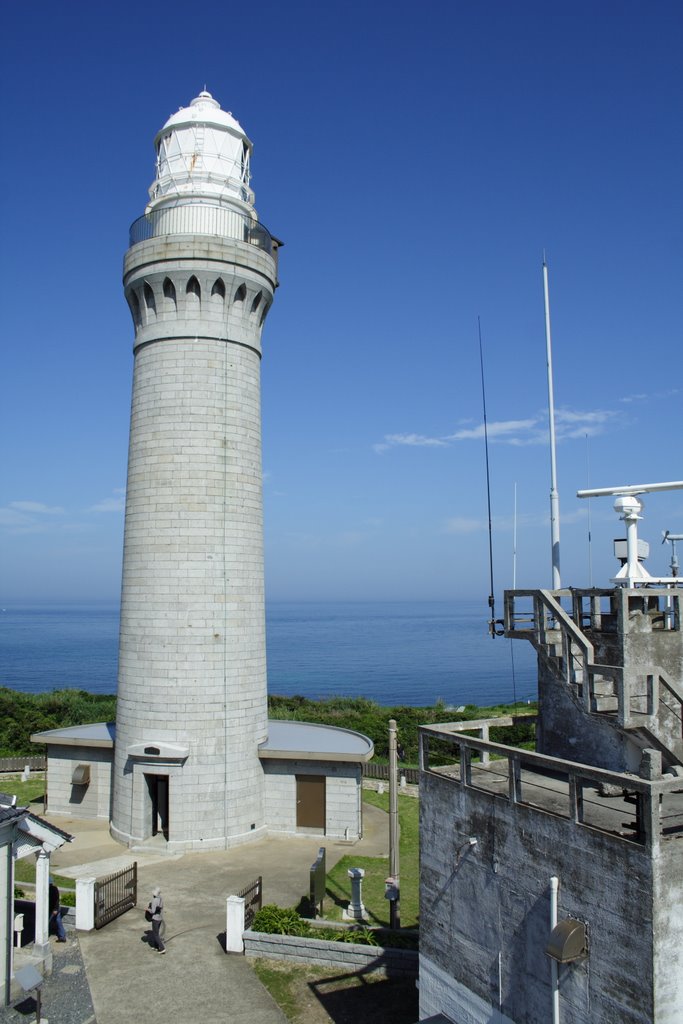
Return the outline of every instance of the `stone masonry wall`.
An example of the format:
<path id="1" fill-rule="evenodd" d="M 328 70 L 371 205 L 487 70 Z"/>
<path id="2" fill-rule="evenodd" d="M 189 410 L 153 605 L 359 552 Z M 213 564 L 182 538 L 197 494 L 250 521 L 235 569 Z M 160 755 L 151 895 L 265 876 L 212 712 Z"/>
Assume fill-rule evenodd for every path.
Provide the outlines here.
<path id="1" fill-rule="evenodd" d="M 113 750 L 104 748 L 49 745 L 48 750 L 48 794 L 47 811 L 51 814 L 69 815 L 75 818 L 94 818 L 109 819 L 111 810 L 111 781 Z M 90 764 L 90 781 L 87 786 L 73 785 L 71 781 L 74 769 L 79 764 Z"/>
<path id="2" fill-rule="evenodd" d="M 245 955 L 249 957 L 263 957 L 271 959 L 284 959 L 299 963 L 311 964 L 343 970 L 348 972 L 373 970 L 391 976 L 417 976 L 418 956 L 414 950 L 395 949 L 301 937 L 260 933 L 248 930 L 243 933 Z"/>
<path id="3" fill-rule="evenodd" d="M 296 775 L 310 774 L 326 776 L 326 820 L 325 835 L 331 838 L 342 838 L 357 839 L 361 832 L 361 765 L 324 761 L 263 759 L 266 784 L 266 811 L 269 830 L 296 833 Z"/>
<path id="4" fill-rule="evenodd" d="M 147 838 L 151 830 L 143 781 L 133 784 L 139 768 L 154 775 L 156 765 L 132 764 L 127 751 L 134 744 L 175 743 L 189 748 L 189 756 L 169 774 L 169 845 L 174 849 L 220 847 L 257 836 L 265 830 L 263 774 L 256 749 L 267 733 L 260 403 L 260 335 L 276 282 L 273 259 L 253 246 L 230 239 L 178 236 L 152 239 L 132 247 L 126 257 L 124 281 L 136 328 L 135 360 L 127 489 L 120 643 L 113 834 L 127 844 Z"/>

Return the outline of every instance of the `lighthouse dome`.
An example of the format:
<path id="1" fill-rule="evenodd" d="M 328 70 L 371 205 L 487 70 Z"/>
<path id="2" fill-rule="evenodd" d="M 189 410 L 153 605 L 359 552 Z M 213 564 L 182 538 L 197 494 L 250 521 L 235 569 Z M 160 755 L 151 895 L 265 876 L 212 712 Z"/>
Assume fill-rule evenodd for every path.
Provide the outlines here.
<path id="1" fill-rule="evenodd" d="M 162 205 L 176 205 L 185 201 L 215 202 L 219 205 L 235 205 L 243 210 L 253 210 L 254 195 L 249 187 L 252 144 L 237 120 L 230 112 L 224 110 L 208 91 L 204 90 L 187 105 L 170 116 L 155 138 L 156 160 L 156 176 L 149 191 L 151 201 L 147 211 Z"/>

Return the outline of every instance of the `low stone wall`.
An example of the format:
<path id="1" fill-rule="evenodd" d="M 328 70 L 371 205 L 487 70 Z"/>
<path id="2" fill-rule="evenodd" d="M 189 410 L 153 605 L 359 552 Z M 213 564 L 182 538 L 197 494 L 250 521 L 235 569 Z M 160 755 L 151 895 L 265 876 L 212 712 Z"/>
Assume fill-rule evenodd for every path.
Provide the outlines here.
<path id="1" fill-rule="evenodd" d="M 401 976 L 418 977 L 418 951 L 380 947 L 312 938 L 263 933 L 246 930 L 243 934 L 245 956 L 274 959 L 286 959 L 298 963 L 313 964 L 348 971 L 377 971 L 388 976 Z"/>

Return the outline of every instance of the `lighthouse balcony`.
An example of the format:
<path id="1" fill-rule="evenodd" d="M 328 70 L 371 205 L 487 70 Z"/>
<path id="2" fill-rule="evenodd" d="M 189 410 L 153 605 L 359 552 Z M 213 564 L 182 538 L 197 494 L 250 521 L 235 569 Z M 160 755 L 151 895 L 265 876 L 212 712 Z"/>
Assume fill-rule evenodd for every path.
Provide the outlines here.
<path id="1" fill-rule="evenodd" d="M 130 228 L 129 246 L 160 236 L 198 234 L 238 240 L 253 245 L 275 259 L 278 245 L 264 226 L 255 219 L 235 209 L 196 202 L 190 205 L 164 206 L 156 208 L 134 221 Z"/>

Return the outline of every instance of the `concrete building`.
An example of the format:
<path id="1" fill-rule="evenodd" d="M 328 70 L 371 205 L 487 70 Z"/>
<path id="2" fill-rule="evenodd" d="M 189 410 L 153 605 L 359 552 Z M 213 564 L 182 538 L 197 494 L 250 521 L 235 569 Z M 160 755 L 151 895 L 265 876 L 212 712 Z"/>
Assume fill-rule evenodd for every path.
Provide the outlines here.
<path id="1" fill-rule="evenodd" d="M 168 119 L 155 138 L 156 172 L 145 213 L 132 226 L 124 266 L 124 289 L 134 324 L 134 371 L 126 504 L 116 724 L 38 733 L 34 741 L 47 744 L 50 811 L 111 817 L 111 834 L 127 846 L 165 839 L 170 851 L 224 848 L 280 830 L 352 837 L 360 835 L 361 764 L 372 756 L 372 742 L 357 734 L 287 723 L 267 723 L 260 398 L 261 334 L 277 285 L 278 243 L 258 220 L 250 180 L 252 144 L 236 119 L 205 91 Z"/>
<path id="2" fill-rule="evenodd" d="M 465 1024 L 681 1024 L 683 1018 L 683 644 L 681 634 L 682 591 L 677 580 L 604 589 L 506 592 L 505 634 L 530 641 L 537 652 L 539 689 L 536 751 L 489 742 L 487 721 L 421 729 L 421 866 L 420 1019 Z"/>

